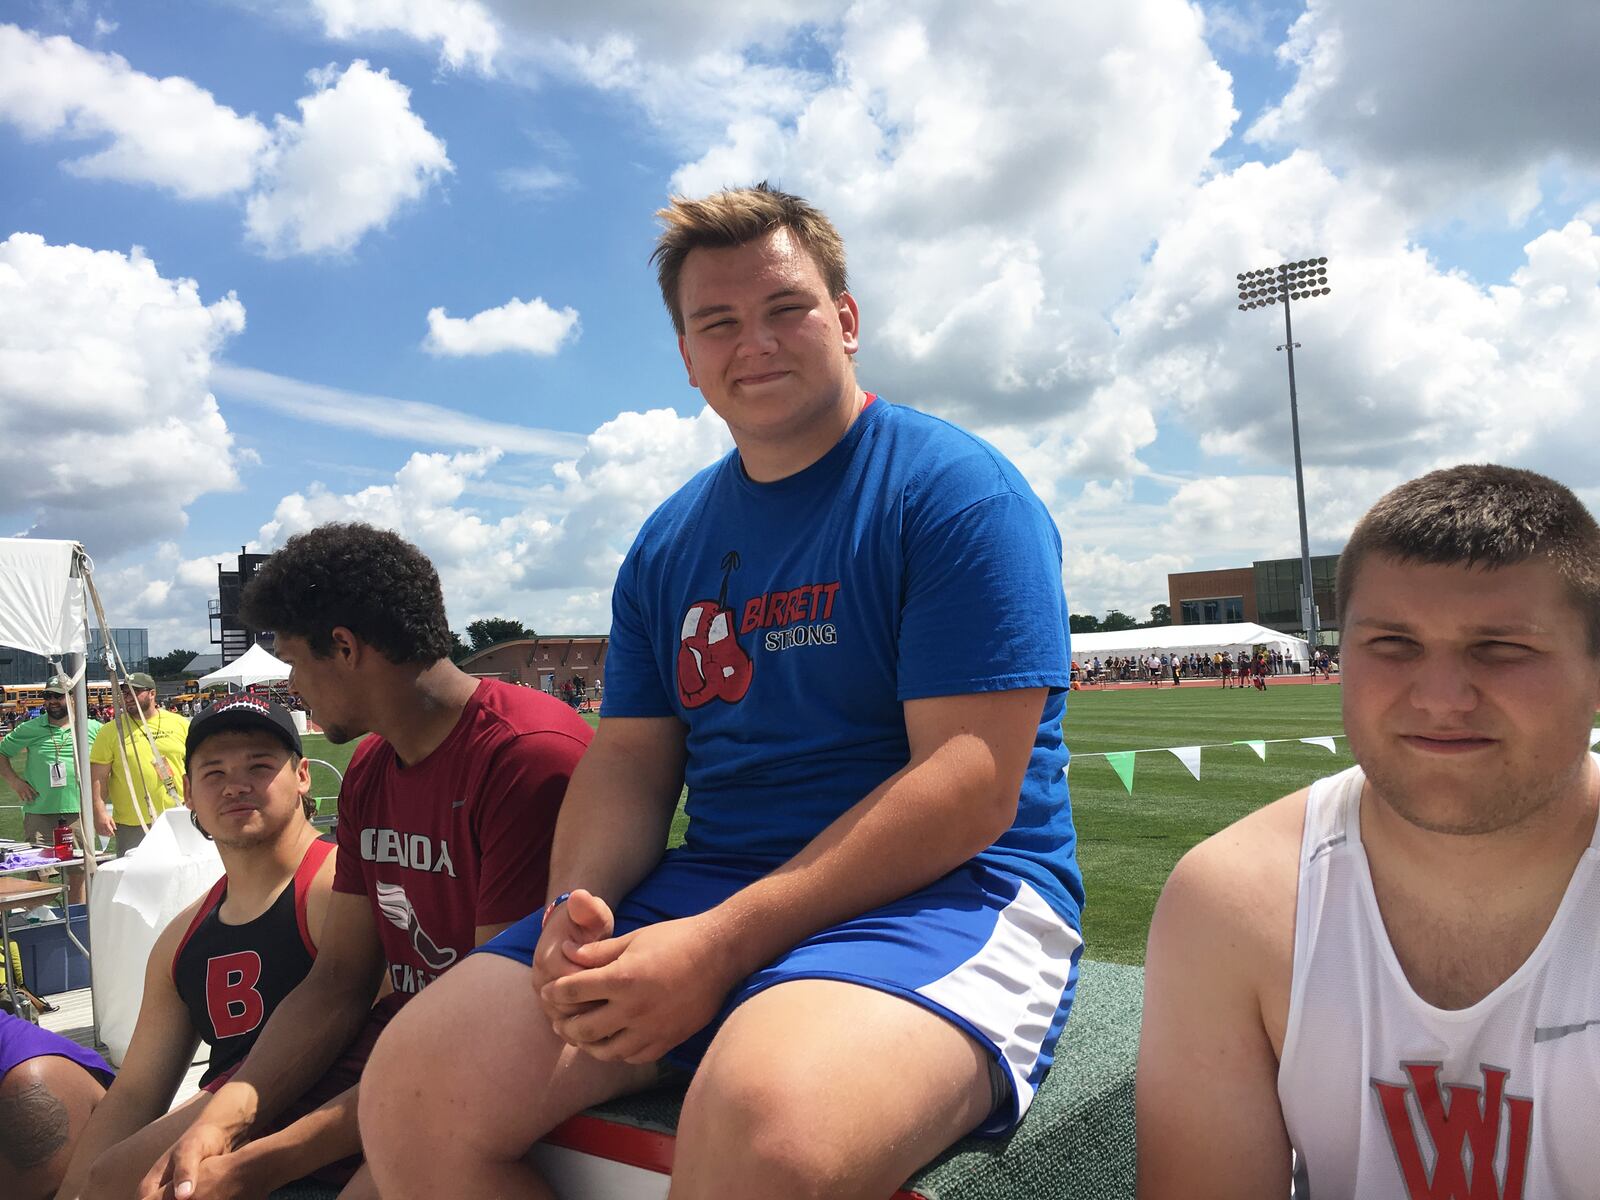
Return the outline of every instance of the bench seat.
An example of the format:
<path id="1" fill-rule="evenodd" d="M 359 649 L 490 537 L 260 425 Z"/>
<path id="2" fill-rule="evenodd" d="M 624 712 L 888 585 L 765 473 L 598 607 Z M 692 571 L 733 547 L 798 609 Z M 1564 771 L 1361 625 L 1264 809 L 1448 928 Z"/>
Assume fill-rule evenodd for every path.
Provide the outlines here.
<path id="1" fill-rule="evenodd" d="M 1085 961 L 1081 967 L 1078 998 L 1050 1071 L 1021 1127 L 1006 1140 L 966 1138 L 917 1174 L 900 1194 L 901 1200 L 1129 1200 L 1134 1196 L 1134 1072 L 1142 1007 L 1143 971 L 1137 967 Z M 560 1166 L 586 1191 L 570 1200 L 598 1200 L 599 1196 L 663 1197 L 683 1088 L 652 1090 L 595 1107 L 557 1129 L 540 1148 L 541 1161 Z M 275 1200 L 334 1200 L 332 1192 L 301 1184 L 274 1193 Z"/>

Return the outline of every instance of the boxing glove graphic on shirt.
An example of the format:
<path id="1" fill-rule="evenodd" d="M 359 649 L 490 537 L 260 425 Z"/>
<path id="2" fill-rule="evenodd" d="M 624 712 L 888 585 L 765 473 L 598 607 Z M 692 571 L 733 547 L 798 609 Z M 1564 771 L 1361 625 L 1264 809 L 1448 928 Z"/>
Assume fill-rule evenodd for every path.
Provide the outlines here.
<path id="1" fill-rule="evenodd" d="M 753 664 L 735 636 L 736 617 L 726 604 L 730 573 L 739 566 L 739 555 L 731 550 L 722 560 L 724 576 L 718 600 L 699 600 L 690 605 L 682 621 L 677 666 L 678 698 L 687 708 L 698 708 L 716 698 L 733 705 L 742 700 L 748 691 L 753 675 Z"/>

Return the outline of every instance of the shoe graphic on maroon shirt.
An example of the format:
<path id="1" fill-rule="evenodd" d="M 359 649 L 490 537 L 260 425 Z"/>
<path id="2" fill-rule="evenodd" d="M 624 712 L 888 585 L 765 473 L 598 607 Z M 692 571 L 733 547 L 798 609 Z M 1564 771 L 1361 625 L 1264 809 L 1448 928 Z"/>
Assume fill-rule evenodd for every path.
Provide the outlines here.
<path id="1" fill-rule="evenodd" d="M 393 924 L 407 932 L 412 946 L 427 968 L 440 973 L 455 962 L 458 956 L 454 949 L 438 947 L 423 929 L 402 885 L 378 882 L 376 886 L 378 905 L 385 918 Z"/>

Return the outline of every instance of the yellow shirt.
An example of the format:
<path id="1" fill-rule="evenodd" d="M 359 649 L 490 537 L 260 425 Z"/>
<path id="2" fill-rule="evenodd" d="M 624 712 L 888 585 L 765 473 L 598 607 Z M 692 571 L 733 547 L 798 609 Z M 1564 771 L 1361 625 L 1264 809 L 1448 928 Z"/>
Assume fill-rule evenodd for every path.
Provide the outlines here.
<path id="1" fill-rule="evenodd" d="M 116 722 L 106 722 L 95 736 L 90 753 L 91 764 L 109 764 L 111 769 L 105 793 L 115 821 L 118 825 L 136 826 L 140 823 L 134 807 L 135 795 L 148 825 L 155 814 L 177 805 L 162 783 L 152 762 L 149 740 L 138 722 L 124 714 L 123 722 L 128 771 L 133 775 L 134 793 L 130 796 L 127 779 L 117 747 L 118 732 Z M 166 710 L 158 709 L 154 717 L 146 718 L 145 725 L 154 738 L 157 750 L 171 769 L 174 784 L 181 797 L 188 719 Z"/>

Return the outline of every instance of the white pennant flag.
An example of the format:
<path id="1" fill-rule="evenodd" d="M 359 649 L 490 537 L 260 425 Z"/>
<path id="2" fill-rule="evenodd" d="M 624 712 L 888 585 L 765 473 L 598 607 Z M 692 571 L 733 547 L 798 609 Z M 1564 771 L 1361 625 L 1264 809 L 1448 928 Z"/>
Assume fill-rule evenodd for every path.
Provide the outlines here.
<path id="1" fill-rule="evenodd" d="M 1168 747 L 1170 753 L 1176 757 L 1185 767 L 1196 781 L 1200 779 L 1201 752 L 1201 746 Z"/>
<path id="2" fill-rule="evenodd" d="M 1331 753 L 1337 753 L 1333 737 L 1329 736 L 1321 737 L 1301 738 L 1300 741 L 1305 744 L 1320 746 L 1326 749 Z"/>

